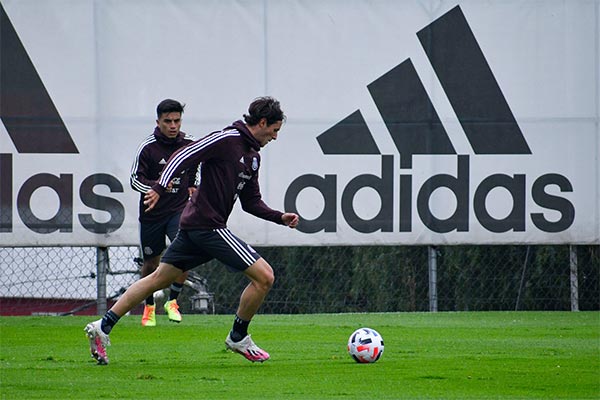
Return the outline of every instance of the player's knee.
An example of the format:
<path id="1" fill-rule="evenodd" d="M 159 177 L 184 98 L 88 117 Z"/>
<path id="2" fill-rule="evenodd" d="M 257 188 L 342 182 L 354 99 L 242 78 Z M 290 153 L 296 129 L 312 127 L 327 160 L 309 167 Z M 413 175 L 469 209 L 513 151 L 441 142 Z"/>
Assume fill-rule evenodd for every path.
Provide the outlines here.
<path id="1" fill-rule="evenodd" d="M 263 268 L 260 278 L 257 283 L 260 285 L 263 290 L 267 292 L 271 289 L 273 285 L 275 280 L 274 273 L 273 269 L 267 264 L 265 268 Z"/>
<path id="2" fill-rule="evenodd" d="M 274 284 L 274 274 L 273 270 L 269 264 L 265 260 L 261 258 L 254 264 L 249 267 L 245 272 L 246 276 L 250 278 L 255 288 L 264 292 L 268 292 Z"/>
<path id="3" fill-rule="evenodd" d="M 265 284 L 268 287 L 269 291 L 274 284 L 275 280 L 275 278 L 274 273 L 272 269 L 271 269 L 269 273 L 267 274 Z"/>

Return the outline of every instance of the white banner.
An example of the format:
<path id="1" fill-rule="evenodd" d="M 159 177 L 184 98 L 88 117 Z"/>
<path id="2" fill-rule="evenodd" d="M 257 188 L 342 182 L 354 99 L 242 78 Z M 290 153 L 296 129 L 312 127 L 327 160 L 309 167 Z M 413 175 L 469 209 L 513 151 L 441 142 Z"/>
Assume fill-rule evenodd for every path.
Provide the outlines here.
<path id="1" fill-rule="evenodd" d="M 297 231 L 260 220 L 236 208 L 229 221 L 230 229 L 253 245 L 331 245 L 600 243 L 599 187 L 600 105 L 598 0 L 561 1 L 360 1 L 182 1 L 2 0 L 0 75 L 0 246 L 129 245 L 138 244 L 137 195 L 129 186 L 129 174 L 138 144 L 154 130 L 156 104 L 168 97 L 186 103 L 182 130 L 199 138 L 242 117 L 253 98 L 269 94 L 279 99 L 288 118 L 277 140 L 262 150 L 261 187 L 264 200 L 275 209 L 298 212 L 302 219 Z"/>

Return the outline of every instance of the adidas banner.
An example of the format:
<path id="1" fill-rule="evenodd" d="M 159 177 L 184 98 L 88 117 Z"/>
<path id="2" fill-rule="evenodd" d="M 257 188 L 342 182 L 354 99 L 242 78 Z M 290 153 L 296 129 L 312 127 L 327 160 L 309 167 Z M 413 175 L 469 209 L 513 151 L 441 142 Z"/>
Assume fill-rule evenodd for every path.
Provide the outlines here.
<path id="1" fill-rule="evenodd" d="M 101 246 L 138 244 L 138 194 L 129 187 L 130 170 L 139 144 L 156 126 L 155 106 L 166 97 L 186 103 L 182 131 L 199 138 L 242 117 L 253 98 L 269 94 L 279 99 L 288 118 L 277 139 L 263 149 L 260 179 L 263 198 L 272 208 L 299 213 L 302 219 L 296 231 L 260 220 L 236 207 L 228 227 L 252 245 L 553 244 L 600 244 L 600 127 L 599 40 L 600 0 L 494 1 L 407 0 L 403 1 L 182 1 L 0 0 L 0 246 Z"/>

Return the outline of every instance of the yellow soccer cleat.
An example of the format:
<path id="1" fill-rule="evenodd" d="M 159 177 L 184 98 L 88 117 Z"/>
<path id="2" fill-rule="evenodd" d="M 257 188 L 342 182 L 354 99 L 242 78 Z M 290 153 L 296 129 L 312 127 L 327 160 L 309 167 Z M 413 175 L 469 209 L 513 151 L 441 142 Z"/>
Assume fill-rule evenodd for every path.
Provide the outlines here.
<path id="1" fill-rule="evenodd" d="M 145 305 L 141 323 L 142 323 L 142 326 L 156 326 L 156 319 L 155 312 L 156 306 L 154 305 Z"/>
<path id="2" fill-rule="evenodd" d="M 179 307 L 176 299 L 172 299 L 174 300 L 167 301 L 164 305 L 164 309 L 167 314 L 170 321 L 178 323 L 182 321 L 182 317 L 179 311 Z"/>

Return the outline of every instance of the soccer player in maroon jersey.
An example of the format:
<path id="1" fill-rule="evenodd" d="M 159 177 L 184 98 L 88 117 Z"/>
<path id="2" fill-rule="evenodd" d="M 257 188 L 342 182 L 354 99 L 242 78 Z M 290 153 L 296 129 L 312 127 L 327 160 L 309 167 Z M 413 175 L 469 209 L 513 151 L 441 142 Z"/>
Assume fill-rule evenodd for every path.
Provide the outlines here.
<path id="1" fill-rule="evenodd" d="M 191 167 L 172 178 L 170 189 L 164 194 L 161 202 L 149 212 L 145 212 L 144 196 L 159 179 L 162 171 L 167 161 L 174 152 L 192 142 L 195 138 L 181 131 L 182 117 L 185 106 L 178 101 L 171 99 L 165 99 L 159 103 L 156 109 L 157 117 L 155 130 L 138 147 L 131 171 L 130 180 L 131 188 L 140 193 L 139 210 L 140 234 L 140 240 L 143 257 L 143 264 L 141 270 L 141 278 L 150 274 L 158 267 L 161 254 L 166 247 L 166 237 L 173 241 L 178 230 L 181 213 L 191 195 L 195 189 L 196 168 Z M 177 300 L 188 274 L 184 272 L 170 287 L 169 299 L 164 305 L 164 309 L 170 321 L 179 323 L 182 319 Z M 154 298 L 152 292 L 146 299 L 141 322 L 143 326 L 155 326 L 156 322 Z"/>
<path id="2" fill-rule="evenodd" d="M 243 121 L 239 120 L 222 130 L 212 133 L 172 154 L 160 179 L 145 196 L 146 211 L 151 212 L 169 187 L 172 178 L 181 171 L 200 163 L 200 184 L 185 207 L 180 220 L 180 229 L 175 239 L 164 254 L 156 271 L 133 284 L 101 319 L 88 324 L 85 329 L 90 342 L 90 352 L 99 364 L 107 364 L 106 346 L 110 344 L 109 333 L 120 318 L 151 293 L 169 285 L 185 271 L 216 258 L 228 266 L 243 273 L 250 281 L 242 293 L 232 328 L 225 341 L 227 348 L 241 354 L 248 360 L 262 362 L 269 359 L 270 355 L 255 344 L 248 333 L 248 325 L 262 304 L 274 282 L 273 268 L 255 250 L 227 229 L 227 221 L 235 202 L 239 198 L 244 211 L 266 220 L 293 228 L 297 226 L 299 219 L 298 214 L 280 212 L 270 208 L 262 201 L 258 178 L 260 163 L 259 150 L 272 140 L 276 140 L 285 118 L 278 101 L 271 97 L 259 97 L 251 103 Z"/>

